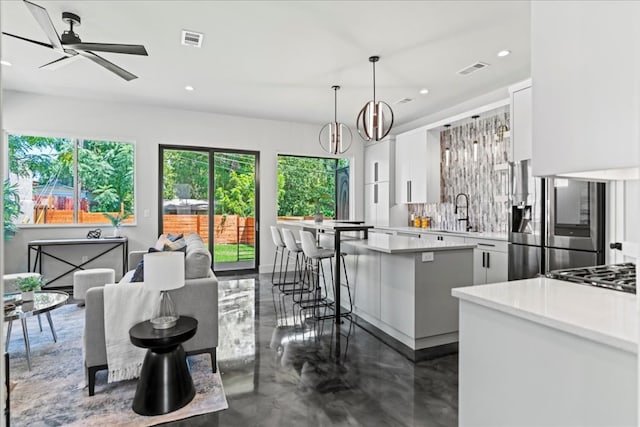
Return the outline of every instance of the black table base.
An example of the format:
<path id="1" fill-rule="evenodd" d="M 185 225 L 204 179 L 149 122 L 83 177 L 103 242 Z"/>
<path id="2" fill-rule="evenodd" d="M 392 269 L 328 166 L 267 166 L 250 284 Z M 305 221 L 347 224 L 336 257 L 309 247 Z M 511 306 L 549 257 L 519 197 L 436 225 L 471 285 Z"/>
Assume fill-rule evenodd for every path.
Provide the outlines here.
<path id="1" fill-rule="evenodd" d="M 136 346 L 148 349 L 144 360 L 133 403 L 133 410 L 138 414 L 148 416 L 165 414 L 179 409 L 191 402 L 195 395 L 195 388 L 187 365 L 185 352 L 182 343 L 192 338 L 197 330 L 197 320 L 187 316 L 180 316 L 175 326 L 171 328 L 158 330 L 154 329 L 150 321 L 141 322 L 132 327 L 129 332 L 131 342 Z"/>
<path id="2" fill-rule="evenodd" d="M 138 414 L 148 416 L 165 414 L 181 408 L 188 404 L 195 397 L 195 390 L 192 379 L 187 366 L 185 353 L 181 344 L 172 349 L 149 349 L 145 357 L 133 404 L 133 410 Z"/>

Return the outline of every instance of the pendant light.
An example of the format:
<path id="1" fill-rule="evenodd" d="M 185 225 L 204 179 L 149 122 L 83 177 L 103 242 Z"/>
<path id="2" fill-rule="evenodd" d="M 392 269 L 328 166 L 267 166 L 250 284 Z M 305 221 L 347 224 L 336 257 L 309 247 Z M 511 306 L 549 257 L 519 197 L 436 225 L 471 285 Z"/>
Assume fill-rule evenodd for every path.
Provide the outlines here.
<path id="1" fill-rule="evenodd" d="M 471 117 L 474 121 L 473 128 L 474 139 L 473 144 L 473 159 L 476 163 L 478 159 L 478 147 L 477 126 L 477 120 L 480 116 L 479 115 L 475 115 Z"/>
<path id="2" fill-rule="evenodd" d="M 371 56 L 369 59 L 373 66 L 373 100 L 367 102 L 358 114 L 356 127 L 361 137 L 366 141 L 380 141 L 388 135 L 393 125 L 394 119 L 394 115 L 390 106 L 386 103 L 382 101 L 376 101 L 375 84 L 375 63 L 379 61 L 379 56 Z"/>
<path id="3" fill-rule="evenodd" d="M 345 153 L 350 148 L 352 141 L 352 133 L 348 126 L 342 123 L 337 122 L 337 91 L 342 87 L 335 85 L 331 87 L 334 91 L 334 122 L 325 124 L 321 129 L 319 135 L 319 142 L 324 151 L 334 155 Z"/>
<path id="4" fill-rule="evenodd" d="M 447 139 L 447 133 L 449 137 L 449 142 L 446 147 L 445 150 L 445 165 L 448 167 L 450 164 L 450 150 L 451 140 L 450 129 L 448 129 L 452 126 L 450 124 L 446 124 L 444 125 L 445 129 L 445 142 Z"/>

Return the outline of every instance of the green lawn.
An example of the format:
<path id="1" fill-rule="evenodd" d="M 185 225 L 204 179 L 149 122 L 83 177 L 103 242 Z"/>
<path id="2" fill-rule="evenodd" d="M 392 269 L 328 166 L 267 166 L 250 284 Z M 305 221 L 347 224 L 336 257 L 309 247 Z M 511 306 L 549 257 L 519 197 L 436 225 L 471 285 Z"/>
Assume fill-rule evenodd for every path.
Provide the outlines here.
<path id="1" fill-rule="evenodd" d="M 237 244 L 216 244 L 214 247 L 214 262 L 235 262 L 243 260 L 249 260 L 254 259 L 254 247 L 249 245 L 243 244 L 235 245 Z"/>

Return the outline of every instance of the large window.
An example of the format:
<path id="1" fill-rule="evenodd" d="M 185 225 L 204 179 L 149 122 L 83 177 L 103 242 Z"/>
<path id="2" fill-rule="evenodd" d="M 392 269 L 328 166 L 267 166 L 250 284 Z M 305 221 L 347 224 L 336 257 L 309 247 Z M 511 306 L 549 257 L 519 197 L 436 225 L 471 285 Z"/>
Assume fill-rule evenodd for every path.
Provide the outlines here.
<path id="1" fill-rule="evenodd" d="M 27 224 L 49 225 L 72 224 L 102 224 L 111 222 L 105 214 L 126 216 L 125 224 L 133 222 L 135 205 L 134 194 L 134 147 L 132 143 L 90 140 L 75 138 L 62 138 L 9 134 L 9 185 L 16 191 L 20 201 L 20 214 L 16 221 L 16 225 Z"/>
<path id="2" fill-rule="evenodd" d="M 341 159 L 279 155 L 278 160 L 278 217 L 310 217 L 317 213 L 322 213 L 325 218 L 348 219 L 348 193 L 337 189 L 344 188 L 341 184 L 342 177 L 346 175 L 348 190 L 348 159 Z M 340 213 L 346 211 L 347 217 Z"/>

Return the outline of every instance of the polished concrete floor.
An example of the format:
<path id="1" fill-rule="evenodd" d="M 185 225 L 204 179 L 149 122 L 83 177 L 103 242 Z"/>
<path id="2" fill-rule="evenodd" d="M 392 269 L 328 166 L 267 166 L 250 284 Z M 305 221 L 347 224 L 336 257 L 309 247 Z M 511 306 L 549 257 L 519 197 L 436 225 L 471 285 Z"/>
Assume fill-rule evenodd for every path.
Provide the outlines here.
<path id="1" fill-rule="evenodd" d="M 220 313 L 218 362 L 229 406 L 227 410 L 168 424 L 174 426 L 457 426 L 457 354 L 414 364 L 367 332 L 346 319 L 341 327 L 339 363 L 336 354 L 330 321 L 304 322 L 304 327 L 296 324 L 290 297 L 285 297 L 271 284 L 270 275 L 257 275 L 234 279 L 221 278 L 219 289 Z"/>

